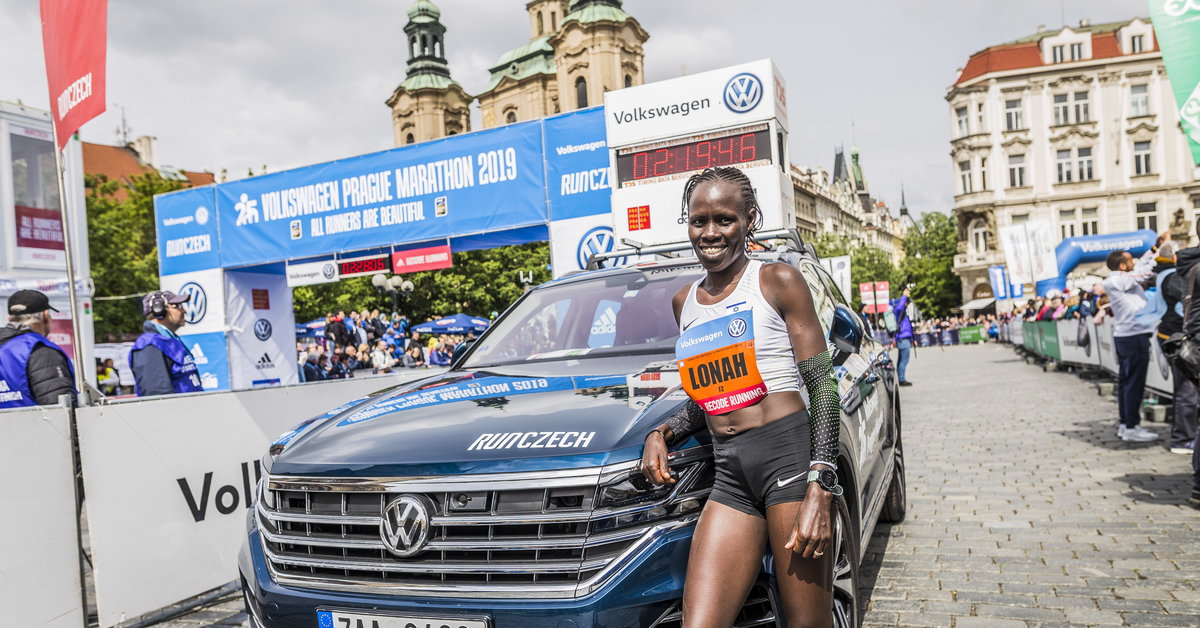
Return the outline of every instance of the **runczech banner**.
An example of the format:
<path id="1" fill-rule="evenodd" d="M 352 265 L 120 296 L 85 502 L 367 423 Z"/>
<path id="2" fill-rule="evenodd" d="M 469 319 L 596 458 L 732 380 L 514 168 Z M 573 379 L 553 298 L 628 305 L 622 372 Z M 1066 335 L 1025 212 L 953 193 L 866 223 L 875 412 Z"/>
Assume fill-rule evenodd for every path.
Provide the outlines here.
<path id="1" fill-rule="evenodd" d="M 74 132 L 86 122 L 105 111 L 106 46 L 107 0 L 41 0 L 40 9 L 42 24 L 44 52 L 52 116 L 60 151 Z"/>

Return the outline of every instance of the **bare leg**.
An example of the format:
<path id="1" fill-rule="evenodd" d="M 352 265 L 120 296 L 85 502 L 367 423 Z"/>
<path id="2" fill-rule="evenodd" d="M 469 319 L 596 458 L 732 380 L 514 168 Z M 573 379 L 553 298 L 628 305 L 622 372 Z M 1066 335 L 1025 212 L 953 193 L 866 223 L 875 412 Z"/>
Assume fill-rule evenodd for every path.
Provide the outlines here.
<path id="1" fill-rule="evenodd" d="M 761 561 L 766 541 L 766 523 L 763 519 L 710 500 L 703 511 L 692 540 L 683 598 L 683 625 L 687 628 L 730 628 L 761 568 Z"/>
<path id="2" fill-rule="evenodd" d="M 818 559 L 806 559 L 784 547 L 791 533 L 801 502 L 790 502 L 769 507 L 767 511 L 767 521 L 769 537 L 775 564 L 776 578 L 784 612 L 788 621 L 787 628 L 825 628 L 832 626 L 832 574 L 833 548 L 828 549 L 825 555 Z"/>

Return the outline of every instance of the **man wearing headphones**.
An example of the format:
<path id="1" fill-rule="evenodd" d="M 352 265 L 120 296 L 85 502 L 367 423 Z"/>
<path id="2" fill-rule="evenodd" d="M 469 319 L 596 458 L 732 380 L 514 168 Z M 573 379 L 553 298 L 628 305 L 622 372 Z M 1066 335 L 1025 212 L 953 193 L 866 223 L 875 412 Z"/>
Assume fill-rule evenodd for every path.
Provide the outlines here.
<path id="1" fill-rule="evenodd" d="M 135 342 L 130 352 L 129 360 L 135 379 L 135 391 L 138 396 L 160 395 L 202 391 L 200 376 L 191 353 L 176 333 L 185 323 L 182 305 L 189 299 L 169 291 L 155 291 L 146 295 L 143 300 L 143 310 L 146 320 L 143 324 L 143 333 Z"/>

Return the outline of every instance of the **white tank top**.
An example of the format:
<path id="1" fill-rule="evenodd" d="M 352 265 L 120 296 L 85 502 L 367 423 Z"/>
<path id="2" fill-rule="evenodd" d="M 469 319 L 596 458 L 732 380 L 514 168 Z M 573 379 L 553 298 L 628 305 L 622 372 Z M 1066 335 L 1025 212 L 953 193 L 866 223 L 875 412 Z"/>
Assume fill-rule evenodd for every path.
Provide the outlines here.
<path id="1" fill-rule="evenodd" d="M 722 414 L 756 403 L 769 392 L 800 391 L 798 371 L 785 323 L 779 313 L 763 297 L 760 283 L 761 261 L 751 259 L 737 285 L 727 297 L 711 305 L 697 303 L 696 292 L 702 279 L 692 284 L 680 314 L 681 333 L 675 349 L 684 389 L 708 414 Z"/>

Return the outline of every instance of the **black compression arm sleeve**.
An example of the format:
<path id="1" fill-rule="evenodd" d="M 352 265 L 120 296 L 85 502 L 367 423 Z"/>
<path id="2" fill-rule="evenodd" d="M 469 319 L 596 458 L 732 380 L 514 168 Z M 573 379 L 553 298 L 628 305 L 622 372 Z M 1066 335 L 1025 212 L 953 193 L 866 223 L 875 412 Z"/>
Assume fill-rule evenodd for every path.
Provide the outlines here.
<path id="1" fill-rule="evenodd" d="M 840 406 L 835 378 L 833 374 L 831 358 L 828 351 L 824 351 L 798 363 L 798 370 L 804 381 L 809 397 L 809 406 L 808 410 L 811 430 L 812 456 L 811 463 L 824 463 L 836 467 L 840 427 Z"/>
<path id="2" fill-rule="evenodd" d="M 671 437 L 667 444 L 672 444 L 680 442 L 698 431 L 707 427 L 706 416 L 702 409 L 693 401 L 689 400 L 685 405 L 668 418 L 665 422 L 671 431 Z"/>

